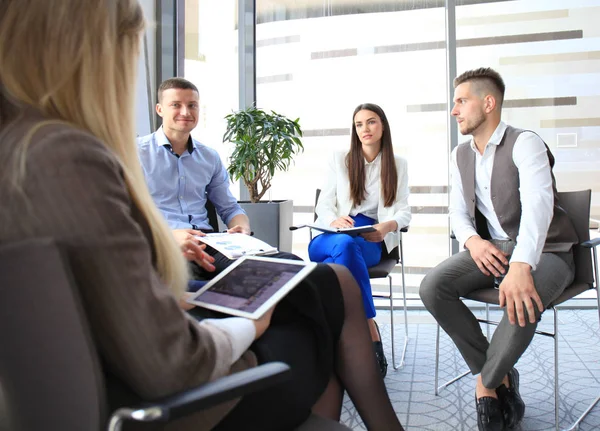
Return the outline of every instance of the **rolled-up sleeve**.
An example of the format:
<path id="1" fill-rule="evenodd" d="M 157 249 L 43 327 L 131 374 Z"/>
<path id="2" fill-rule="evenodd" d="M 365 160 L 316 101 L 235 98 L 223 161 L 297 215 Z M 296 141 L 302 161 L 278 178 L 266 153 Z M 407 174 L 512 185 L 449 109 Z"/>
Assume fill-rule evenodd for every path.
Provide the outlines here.
<path id="1" fill-rule="evenodd" d="M 519 171 L 519 189 L 521 205 L 521 218 L 519 230 L 516 240 L 516 245 L 510 261 L 528 263 L 534 270 L 539 262 L 553 215 L 554 197 L 552 183 L 551 169 L 545 144 L 539 136 L 531 132 L 523 132 L 516 140 L 513 150 L 513 160 Z"/>
<path id="2" fill-rule="evenodd" d="M 235 197 L 231 194 L 230 187 L 229 177 L 226 170 L 219 157 L 216 155 L 214 162 L 214 172 L 210 182 L 207 187 L 207 195 L 216 208 L 217 212 L 225 224 L 228 225 L 232 218 L 240 214 L 246 214 L 245 212 L 238 203 Z"/>

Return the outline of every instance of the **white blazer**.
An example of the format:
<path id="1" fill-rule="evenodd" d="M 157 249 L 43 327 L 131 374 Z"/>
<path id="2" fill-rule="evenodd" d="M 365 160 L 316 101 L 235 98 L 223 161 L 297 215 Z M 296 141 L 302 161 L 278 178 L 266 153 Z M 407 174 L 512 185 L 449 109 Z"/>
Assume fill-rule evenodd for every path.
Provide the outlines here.
<path id="1" fill-rule="evenodd" d="M 335 151 L 329 161 L 325 185 L 322 190 L 315 211 L 318 217 L 315 223 L 328 228 L 333 221 L 342 216 L 349 215 L 353 205 L 350 195 L 350 189 L 348 171 L 345 164 L 345 157 L 348 151 Z M 408 204 L 409 189 L 408 185 L 407 162 L 401 157 L 395 155 L 395 160 L 398 176 L 396 199 L 393 205 L 389 207 L 383 206 L 384 198 L 380 195 L 377 213 L 379 222 L 395 220 L 400 228 L 408 226 L 411 219 L 411 210 Z M 398 231 L 388 232 L 384 239 L 387 249 L 391 250 L 399 245 Z"/>

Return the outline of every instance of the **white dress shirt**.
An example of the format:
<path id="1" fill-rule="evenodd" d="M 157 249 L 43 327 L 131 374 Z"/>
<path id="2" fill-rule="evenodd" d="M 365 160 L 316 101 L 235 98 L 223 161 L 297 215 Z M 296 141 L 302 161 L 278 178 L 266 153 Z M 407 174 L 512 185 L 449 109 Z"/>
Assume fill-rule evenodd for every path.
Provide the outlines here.
<path id="1" fill-rule="evenodd" d="M 360 213 L 377 221 L 378 215 L 377 214 L 380 196 L 380 184 L 381 162 L 381 151 L 371 163 L 364 159 L 365 171 L 365 199 L 357 206 L 353 206 L 353 207 L 349 214 L 355 216 Z"/>
<path id="2" fill-rule="evenodd" d="M 529 264 L 534 270 L 539 261 L 553 214 L 554 199 L 551 172 L 545 144 L 539 136 L 532 132 L 524 132 L 519 135 L 513 149 L 513 160 L 519 172 L 520 197 L 522 212 L 519 231 L 516 240 L 516 244 L 510 262 L 523 262 Z M 501 141 L 507 126 L 504 122 L 500 122 L 485 148 L 483 155 L 479 153 L 472 138 L 470 145 L 476 156 L 475 165 L 475 191 L 477 208 L 487 220 L 489 232 L 493 239 L 508 239 L 507 234 L 502 228 L 493 207 L 490 186 L 496 148 Z M 451 169 L 450 218 L 453 231 L 461 247 L 472 235 L 478 235 L 472 222 L 464 199 L 461 179 L 456 159 L 456 147 L 452 153 Z"/>

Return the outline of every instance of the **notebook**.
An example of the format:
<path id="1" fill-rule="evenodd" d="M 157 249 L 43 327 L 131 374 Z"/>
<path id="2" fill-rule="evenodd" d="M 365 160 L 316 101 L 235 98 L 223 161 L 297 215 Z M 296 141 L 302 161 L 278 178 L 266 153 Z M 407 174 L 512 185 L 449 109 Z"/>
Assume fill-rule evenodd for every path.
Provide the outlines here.
<path id="1" fill-rule="evenodd" d="M 347 234 L 351 236 L 356 236 L 363 233 L 373 232 L 377 230 L 371 225 L 356 227 L 344 228 L 328 227 L 324 227 L 320 225 L 314 224 L 306 224 L 297 226 L 292 226 L 288 229 L 292 230 L 301 229 L 299 228 L 308 227 L 322 232 L 331 233 L 340 233 Z"/>
<path id="2" fill-rule="evenodd" d="M 212 247 L 230 259 L 237 259 L 246 255 L 267 255 L 277 253 L 278 249 L 263 241 L 254 237 L 240 233 L 212 233 L 205 236 L 195 236 L 198 240 Z"/>
<path id="3" fill-rule="evenodd" d="M 283 259 L 255 256 L 244 256 L 237 260 L 230 266 L 205 285 L 186 301 L 192 304 L 235 316 L 257 319 L 278 302 L 316 267 L 317 263 Z"/>

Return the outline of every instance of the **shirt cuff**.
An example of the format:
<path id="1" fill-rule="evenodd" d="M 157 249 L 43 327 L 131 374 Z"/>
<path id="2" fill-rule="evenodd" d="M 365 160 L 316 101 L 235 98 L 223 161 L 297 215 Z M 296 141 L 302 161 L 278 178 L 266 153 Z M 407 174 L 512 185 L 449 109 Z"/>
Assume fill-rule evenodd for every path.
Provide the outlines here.
<path id="1" fill-rule="evenodd" d="M 532 271 L 536 269 L 537 257 L 535 251 L 529 252 L 525 249 L 521 247 L 520 249 L 518 245 L 515 248 L 509 261 L 509 264 L 513 262 L 518 262 L 525 263 L 530 265 Z"/>
<path id="2" fill-rule="evenodd" d="M 240 317 L 230 317 L 232 318 L 212 319 L 205 319 L 200 322 L 200 325 L 209 325 L 214 326 L 222 330 L 226 333 L 231 345 L 231 361 L 229 365 L 235 363 L 254 341 L 256 334 L 256 329 L 253 321 L 252 320 Z"/>
<path id="3" fill-rule="evenodd" d="M 471 237 L 475 236 L 479 236 L 479 235 L 475 229 L 465 229 L 464 231 L 459 234 L 455 234 L 456 238 L 459 243 L 459 250 L 464 250 L 466 249 L 465 244 Z"/>

